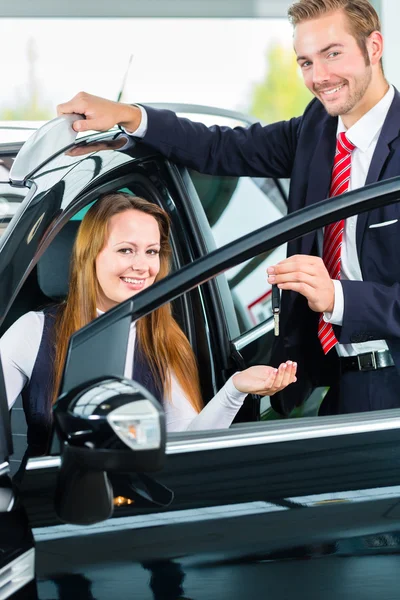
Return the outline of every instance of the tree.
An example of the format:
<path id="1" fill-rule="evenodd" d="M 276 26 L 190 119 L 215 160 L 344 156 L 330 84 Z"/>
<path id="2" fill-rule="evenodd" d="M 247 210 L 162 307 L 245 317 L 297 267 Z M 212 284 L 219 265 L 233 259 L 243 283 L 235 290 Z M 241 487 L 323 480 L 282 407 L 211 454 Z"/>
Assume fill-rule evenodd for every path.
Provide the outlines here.
<path id="1" fill-rule="evenodd" d="M 27 102 L 18 104 L 14 107 L 6 107 L 0 111 L 0 120 L 7 121 L 28 121 L 33 120 L 42 121 L 46 121 L 55 117 L 54 112 L 45 107 L 38 107 L 32 106 L 31 102 L 27 101 Z"/>
<path id="2" fill-rule="evenodd" d="M 264 122 L 269 123 L 301 115 L 313 96 L 305 86 L 299 71 L 293 50 L 277 43 L 270 46 L 266 51 L 267 69 L 264 80 L 254 86 L 249 113 Z"/>

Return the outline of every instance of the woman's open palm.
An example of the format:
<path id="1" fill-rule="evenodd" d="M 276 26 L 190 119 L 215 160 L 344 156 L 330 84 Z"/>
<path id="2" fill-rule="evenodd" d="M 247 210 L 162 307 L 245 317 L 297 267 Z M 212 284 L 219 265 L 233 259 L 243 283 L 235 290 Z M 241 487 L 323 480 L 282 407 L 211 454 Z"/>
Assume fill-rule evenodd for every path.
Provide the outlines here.
<path id="1" fill-rule="evenodd" d="M 254 366 L 235 374 L 233 378 L 233 384 L 238 390 L 244 393 L 255 394 L 263 396 L 271 396 L 280 391 L 297 380 L 296 376 L 297 364 L 291 361 L 287 361 L 286 363 L 282 363 L 277 370 L 270 366 Z"/>

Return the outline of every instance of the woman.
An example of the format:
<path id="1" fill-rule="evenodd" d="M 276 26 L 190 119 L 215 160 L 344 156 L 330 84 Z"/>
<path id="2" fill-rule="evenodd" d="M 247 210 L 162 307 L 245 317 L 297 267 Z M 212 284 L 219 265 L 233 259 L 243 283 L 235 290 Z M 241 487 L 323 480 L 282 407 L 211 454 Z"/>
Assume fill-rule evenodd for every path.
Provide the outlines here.
<path id="1" fill-rule="evenodd" d="M 51 405 L 56 400 L 70 336 L 99 315 L 151 285 L 168 274 L 170 266 L 169 223 L 168 215 L 156 205 L 140 198 L 119 192 L 102 196 L 87 212 L 79 228 L 73 250 L 69 291 L 65 302 L 38 312 L 29 312 L 16 321 L 0 340 L 0 352 L 3 365 L 9 408 L 21 392 L 28 425 L 28 444 L 35 454 L 45 453 L 51 427 Z M 170 305 L 165 305 L 131 325 L 124 375 L 144 384 L 164 406 L 168 431 L 228 428 L 248 393 L 271 395 L 296 380 L 296 364 L 289 361 L 276 369 L 266 366 L 256 366 L 234 374 L 213 399 L 203 408 L 195 356 L 187 339 L 172 315 Z"/>

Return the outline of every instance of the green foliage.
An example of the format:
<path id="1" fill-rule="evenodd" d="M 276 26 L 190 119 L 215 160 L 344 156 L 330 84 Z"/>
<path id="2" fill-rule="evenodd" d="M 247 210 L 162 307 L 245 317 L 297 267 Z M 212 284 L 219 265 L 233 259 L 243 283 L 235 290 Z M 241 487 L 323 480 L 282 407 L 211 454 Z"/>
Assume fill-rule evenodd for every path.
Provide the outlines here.
<path id="1" fill-rule="evenodd" d="M 55 116 L 51 110 L 43 106 L 36 106 L 29 102 L 19 104 L 13 107 L 6 107 L 0 110 L 0 120 L 13 120 L 17 121 L 32 120 L 46 121 L 51 119 Z"/>
<path id="2" fill-rule="evenodd" d="M 302 114 L 307 105 L 313 97 L 305 86 L 297 64 L 293 50 L 279 44 L 274 44 L 268 48 L 266 55 L 267 69 L 264 80 L 254 86 L 249 113 L 265 123 L 270 123 L 291 118 Z"/>

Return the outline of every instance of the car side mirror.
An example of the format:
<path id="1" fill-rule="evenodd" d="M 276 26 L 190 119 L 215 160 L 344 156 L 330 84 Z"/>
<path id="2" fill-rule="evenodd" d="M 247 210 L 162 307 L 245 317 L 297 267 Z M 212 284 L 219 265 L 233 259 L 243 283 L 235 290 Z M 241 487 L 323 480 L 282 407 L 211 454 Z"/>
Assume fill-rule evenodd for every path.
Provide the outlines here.
<path id="1" fill-rule="evenodd" d="M 53 409 L 56 432 L 61 441 L 61 463 L 55 501 L 57 513 L 61 520 L 69 523 L 86 524 L 97 522 L 110 517 L 113 511 L 113 492 L 109 477 L 113 473 L 146 473 L 160 470 L 164 464 L 166 437 L 165 417 L 162 407 L 144 387 L 131 380 L 113 377 L 82 385 L 59 397 Z"/>

